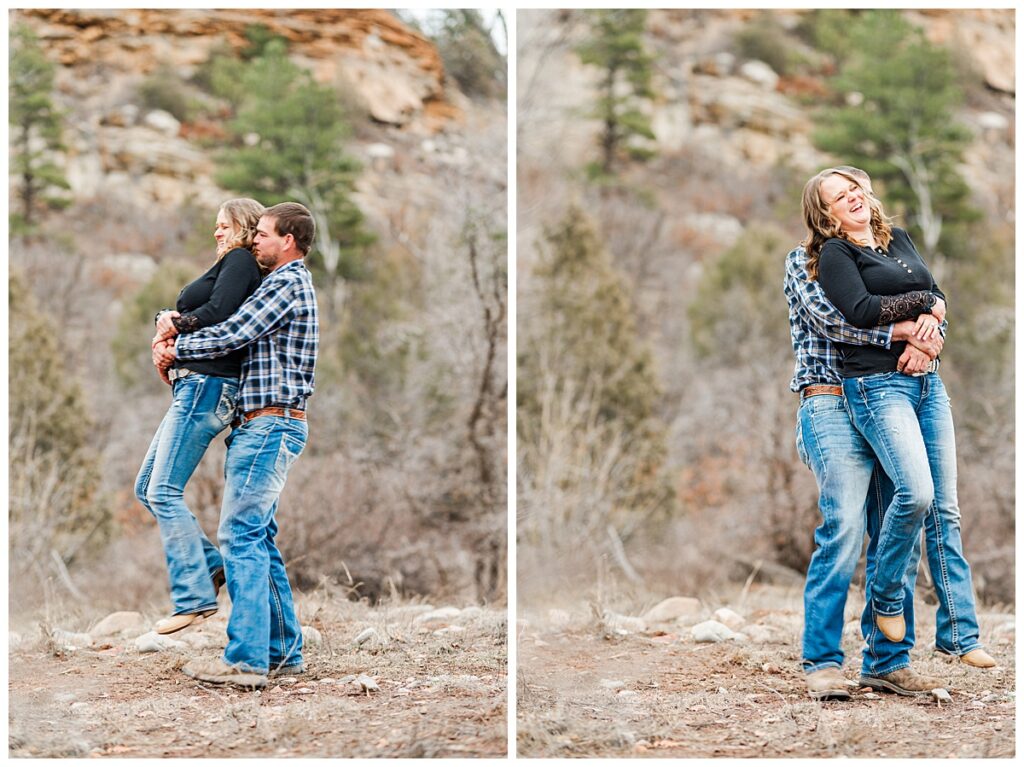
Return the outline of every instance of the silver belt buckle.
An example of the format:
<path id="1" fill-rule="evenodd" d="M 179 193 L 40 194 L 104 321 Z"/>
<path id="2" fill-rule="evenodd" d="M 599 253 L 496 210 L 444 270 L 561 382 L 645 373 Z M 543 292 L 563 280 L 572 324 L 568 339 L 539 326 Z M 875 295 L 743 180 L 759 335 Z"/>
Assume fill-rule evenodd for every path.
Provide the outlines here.
<path id="1" fill-rule="evenodd" d="M 168 371 L 168 379 L 172 382 L 190 375 L 194 372 L 186 368 L 173 368 Z"/>

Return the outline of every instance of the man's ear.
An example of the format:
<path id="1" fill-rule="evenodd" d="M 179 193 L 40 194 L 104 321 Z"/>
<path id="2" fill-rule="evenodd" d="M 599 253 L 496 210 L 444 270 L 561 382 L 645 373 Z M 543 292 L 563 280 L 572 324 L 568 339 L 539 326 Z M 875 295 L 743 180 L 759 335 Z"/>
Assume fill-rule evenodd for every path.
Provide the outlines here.
<path id="1" fill-rule="evenodd" d="M 297 244 L 296 246 L 294 235 L 290 234 L 285 234 L 285 248 L 287 251 L 289 244 L 293 247 L 297 250 Z"/>

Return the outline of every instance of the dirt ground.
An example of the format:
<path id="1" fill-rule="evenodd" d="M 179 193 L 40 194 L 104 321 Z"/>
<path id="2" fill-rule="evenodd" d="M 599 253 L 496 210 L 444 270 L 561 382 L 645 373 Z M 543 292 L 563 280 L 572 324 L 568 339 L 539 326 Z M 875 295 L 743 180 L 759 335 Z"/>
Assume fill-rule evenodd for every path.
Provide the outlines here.
<path id="1" fill-rule="evenodd" d="M 799 639 L 802 617 L 799 593 L 754 589 L 740 613 L 751 623 L 773 626 L 775 635 L 770 643 L 695 644 L 685 628 L 618 635 L 605 629 L 586 606 L 521 611 L 519 622 L 517 700 L 518 755 L 533 757 L 1013 757 L 1015 739 L 1015 687 L 1013 614 L 991 611 L 980 615 L 981 639 L 1000 664 L 996 670 L 977 670 L 937 655 L 926 645 L 934 639 L 934 607 L 919 605 L 919 648 L 911 654 L 915 669 L 947 679 L 952 702 L 940 703 L 930 697 L 910 698 L 854 689 L 850 702 L 817 702 L 808 698 L 800 665 Z M 851 630 L 844 640 L 847 678 L 858 678 L 861 639 Z"/>
<path id="2" fill-rule="evenodd" d="M 99 641 L 91 648 L 62 652 L 37 626 L 11 636 L 9 713 L 11 757 L 503 757 L 506 753 L 507 622 L 505 609 L 469 607 L 456 616 L 434 621 L 415 621 L 428 609 L 418 604 L 379 608 L 316 596 L 299 600 L 300 620 L 321 632 L 322 644 L 305 648 L 307 674 L 273 681 L 262 692 L 207 685 L 186 677 L 179 668 L 192 657 L 218 657 L 225 641 L 223 614 L 196 630 L 219 632 L 219 647 L 139 653 L 131 636 Z M 365 674 L 377 682 L 380 691 L 368 693 L 343 680 L 352 674 Z M 356 636 L 371 627 L 387 640 L 355 645 Z M 61 627 L 83 632 L 89 625 Z"/>

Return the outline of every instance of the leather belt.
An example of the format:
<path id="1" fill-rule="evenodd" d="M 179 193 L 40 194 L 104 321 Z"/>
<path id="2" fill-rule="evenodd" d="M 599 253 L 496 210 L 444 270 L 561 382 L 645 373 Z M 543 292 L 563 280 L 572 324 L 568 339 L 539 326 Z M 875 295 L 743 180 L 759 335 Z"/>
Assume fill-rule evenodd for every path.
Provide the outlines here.
<path id="1" fill-rule="evenodd" d="M 255 418 L 262 416 L 267 416 L 288 417 L 303 421 L 307 420 L 305 411 L 293 408 L 271 407 L 267 407 L 246 412 L 234 419 L 232 426 L 237 427 Z"/>
<path id="2" fill-rule="evenodd" d="M 802 389 L 800 393 L 802 399 L 818 395 L 826 395 L 843 396 L 843 390 L 842 386 L 836 385 L 810 385 Z"/>

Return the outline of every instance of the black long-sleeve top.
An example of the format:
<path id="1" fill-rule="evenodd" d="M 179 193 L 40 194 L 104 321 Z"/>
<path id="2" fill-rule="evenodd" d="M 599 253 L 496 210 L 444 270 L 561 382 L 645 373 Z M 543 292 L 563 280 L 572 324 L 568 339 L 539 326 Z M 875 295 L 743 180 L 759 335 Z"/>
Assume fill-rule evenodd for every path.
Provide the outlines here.
<path id="1" fill-rule="evenodd" d="M 256 259 L 248 249 L 234 248 L 217 261 L 206 273 L 184 287 L 179 294 L 175 307 L 181 316 L 173 320 L 180 333 L 190 333 L 204 327 L 217 324 L 229 318 L 260 285 L 262 278 Z M 186 367 L 190 370 L 207 375 L 236 378 L 240 376 L 242 364 L 248 351 L 244 348 L 219 358 L 174 363 L 174 367 Z"/>
<path id="2" fill-rule="evenodd" d="M 822 248 L 818 268 L 818 280 L 829 299 L 852 326 L 864 328 L 910 319 L 929 311 L 936 296 L 945 299 L 906 231 L 893 227 L 891 241 L 886 249 L 859 246 L 845 239 L 830 238 Z M 858 346 L 840 343 L 835 344 L 843 357 L 843 377 L 855 377 L 896 370 L 899 359 L 906 347 L 906 341 L 892 343 L 889 349 L 872 345 Z"/>

